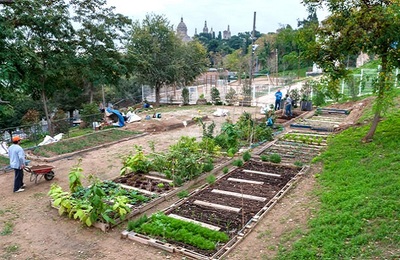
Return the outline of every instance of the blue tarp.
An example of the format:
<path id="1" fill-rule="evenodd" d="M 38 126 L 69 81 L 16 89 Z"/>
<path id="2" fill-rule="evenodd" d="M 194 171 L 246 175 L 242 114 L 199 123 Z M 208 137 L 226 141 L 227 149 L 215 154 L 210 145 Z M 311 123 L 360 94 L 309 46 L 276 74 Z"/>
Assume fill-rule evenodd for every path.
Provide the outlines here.
<path id="1" fill-rule="evenodd" d="M 118 123 L 119 127 L 123 127 L 125 124 L 125 120 L 121 113 L 117 110 L 111 109 L 112 108 L 108 108 L 105 110 L 109 113 L 112 113 L 116 115 L 117 115 L 118 119 Z"/>

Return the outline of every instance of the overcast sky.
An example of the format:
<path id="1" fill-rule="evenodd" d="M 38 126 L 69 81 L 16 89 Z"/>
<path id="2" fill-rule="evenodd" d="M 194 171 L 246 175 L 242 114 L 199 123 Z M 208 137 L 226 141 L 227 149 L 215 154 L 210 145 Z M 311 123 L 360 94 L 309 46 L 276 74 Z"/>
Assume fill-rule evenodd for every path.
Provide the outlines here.
<path id="1" fill-rule="evenodd" d="M 297 28 L 297 20 L 302 20 L 308 17 L 306 7 L 301 4 L 301 0 L 253 0 L 249 1 L 229 0 L 148 0 L 141 1 L 123 0 L 108 0 L 108 5 L 116 7 L 116 12 L 127 16 L 134 20 L 142 21 L 146 14 L 153 13 L 159 15 L 164 15 L 174 27 L 174 31 L 182 18 L 188 29 L 188 35 L 193 37 L 196 27 L 198 33 L 202 32 L 206 20 L 207 22 L 207 28 L 217 33 L 226 30 L 229 24 L 232 35 L 236 35 L 240 32 L 252 32 L 254 12 L 256 12 L 256 30 L 262 33 L 274 32 L 279 28 L 281 24 L 290 24 L 293 28 Z M 319 12 L 317 17 L 321 20 L 326 17 L 326 12 Z"/>

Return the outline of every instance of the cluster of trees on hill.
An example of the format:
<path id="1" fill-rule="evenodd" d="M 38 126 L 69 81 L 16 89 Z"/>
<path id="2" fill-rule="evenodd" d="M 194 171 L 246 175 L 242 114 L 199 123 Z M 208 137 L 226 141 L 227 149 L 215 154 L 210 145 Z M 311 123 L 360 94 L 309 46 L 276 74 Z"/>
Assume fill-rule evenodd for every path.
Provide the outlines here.
<path id="1" fill-rule="evenodd" d="M 17 0 L 3 5 L 0 11 L 0 97 L 10 103 L 1 105 L 0 127 L 5 128 L 23 124 L 22 119 L 28 110 L 33 108 L 39 111 L 39 117 L 45 117 L 51 124 L 51 115 L 56 109 L 71 112 L 86 103 L 127 98 L 137 102 L 141 102 L 140 85 L 147 85 L 156 88 L 156 98 L 162 85 L 186 86 L 209 67 L 221 67 L 235 71 L 248 72 L 252 40 L 250 32 L 241 33 L 226 41 L 207 34 L 201 34 L 192 42 L 185 44 L 179 40 L 168 20 L 162 15 L 149 14 L 142 22 L 131 21 L 128 17 L 115 13 L 113 8 L 107 7 L 105 0 L 63 0 L 49 1 Z M 279 51 L 281 69 L 297 67 L 301 63 L 310 65 L 311 61 L 300 59 L 302 51 L 302 42 L 315 39 L 312 31 L 298 33 L 309 26 L 303 26 L 302 30 L 295 30 L 288 26 L 283 26 L 275 33 L 266 35 L 256 32 L 256 44 L 260 45 L 256 54 L 260 65 L 267 73 L 275 62 L 270 58 L 276 56 L 275 50 Z M 318 23 L 315 14 L 305 23 L 314 24 L 314 29 Z M 301 36 L 309 38 L 301 40 Z"/>
<path id="2" fill-rule="evenodd" d="M 106 0 L 16 0 L 3 2 L 0 12 L 0 128 L 22 125 L 21 120 L 29 109 L 36 108 L 35 121 L 44 116 L 51 124 L 51 113 L 57 110 L 70 111 L 81 108 L 86 103 L 125 98 L 140 101 L 140 85 L 148 85 L 156 89 L 156 99 L 158 104 L 160 88 L 165 85 L 186 86 L 209 67 L 222 68 L 243 73 L 250 72 L 252 50 L 262 73 L 266 73 L 310 67 L 314 61 L 327 72 L 333 89 L 338 88 L 338 79 L 348 76 L 347 67 L 361 51 L 378 56 L 382 59 L 382 68 L 376 89 L 379 101 L 376 112 L 376 124 L 389 103 L 390 86 L 387 81 L 393 68 L 399 65 L 399 1 L 383 1 L 367 0 L 355 3 L 343 0 L 305 0 L 310 10 L 308 19 L 298 22 L 299 27 L 295 29 L 283 24 L 275 33 L 243 32 L 226 41 L 219 35 L 200 34 L 190 43 L 184 44 L 178 37 L 167 19 L 161 15 L 150 14 L 141 22 L 133 22 L 128 17 L 115 13 L 113 8 L 107 7 Z M 322 5 L 327 6 L 332 15 L 320 25 L 315 10 Z"/>

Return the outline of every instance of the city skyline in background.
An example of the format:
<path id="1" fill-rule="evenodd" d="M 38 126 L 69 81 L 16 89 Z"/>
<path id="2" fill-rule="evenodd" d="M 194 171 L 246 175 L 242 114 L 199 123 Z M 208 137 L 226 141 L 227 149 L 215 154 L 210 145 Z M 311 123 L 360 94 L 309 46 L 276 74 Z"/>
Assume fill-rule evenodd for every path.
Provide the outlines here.
<path id="1" fill-rule="evenodd" d="M 197 29 L 197 33 L 201 33 L 206 22 L 209 30 L 213 30 L 217 35 L 221 30 L 221 33 L 229 28 L 232 35 L 237 35 L 238 33 L 251 32 L 253 28 L 253 24 L 254 12 L 256 12 L 256 31 L 263 33 L 274 32 L 283 25 L 289 24 L 296 30 L 298 20 L 303 20 L 307 18 L 308 14 L 307 9 L 301 2 L 301 0 L 283 0 L 272 3 L 267 3 L 270 1 L 254 0 L 251 2 L 221 0 L 217 1 L 206 0 L 200 1 L 178 0 L 148 0 L 140 3 L 140 7 L 135 1 L 125 0 L 108 0 L 108 6 L 116 6 L 116 12 L 125 15 L 134 20 L 142 21 L 147 14 L 151 14 L 164 15 L 168 20 L 175 30 L 180 22 L 182 17 L 188 29 L 187 34 L 193 36 Z M 329 14 L 324 10 L 319 10 L 317 14 L 320 21 L 324 19 Z"/>

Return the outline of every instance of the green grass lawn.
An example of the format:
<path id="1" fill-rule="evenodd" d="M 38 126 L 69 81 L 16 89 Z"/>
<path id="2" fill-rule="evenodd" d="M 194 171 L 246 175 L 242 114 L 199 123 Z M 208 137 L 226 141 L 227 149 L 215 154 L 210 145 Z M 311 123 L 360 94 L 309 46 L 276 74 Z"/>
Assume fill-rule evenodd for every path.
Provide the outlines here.
<path id="1" fill-rule="evenodd" d="M 122 139 L 127 138 L 140 134 L 141 132 L 116 129 L 115 128 L 102 131 L 98 131 L 83 135 L 76 135 L 78 136 L 73 138 L 63 139 L 58 142 L 43 146 L 37 147 L 33 149 L 33 154 L 38 155 L 44 157 L 49 157 L 78 151 L 83 150 L 104 144 L 117 141 Z"/>
<path id="2" fill-rule="evenodd" d="M 282 242 L 277 259 L 400 259 L 400 133 L 400 117 L 399 105 L 389 112 L 379 124 L 372 143 L 362 143 L 361 139 L 369 131 L 370 124 L 355 128 L 351 128 L 337 135 L 331 139 L 327 150 L 318 158 L 323 164 L 323 171 L 317 175 L 319 186 L 316 192 L 320 203 L 315 217 L 309 220 L 307 230 L 296 230 L 298 241 L 292 243 Z M 363 118 L 371 121 L 372 113 L 368 110 Z M 400 99 L 398 97 L 395 103 L 399 104 Z"/>

